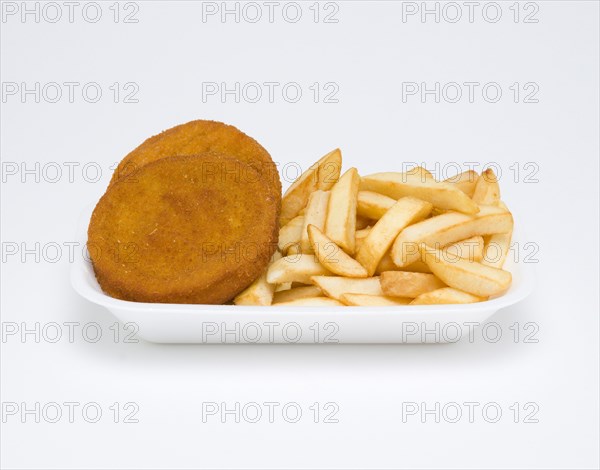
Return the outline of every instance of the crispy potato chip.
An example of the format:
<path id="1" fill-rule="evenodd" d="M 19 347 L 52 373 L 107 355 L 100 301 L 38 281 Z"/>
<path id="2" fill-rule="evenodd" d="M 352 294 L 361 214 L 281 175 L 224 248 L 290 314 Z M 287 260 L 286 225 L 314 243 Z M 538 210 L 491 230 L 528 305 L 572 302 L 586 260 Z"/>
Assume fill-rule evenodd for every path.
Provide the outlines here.
<path id="1" fill-rule="evenodd" d="M 450 287 L 461 290 L 479 297 L 485 297 L 497 295 L 507 290 L 511 283 L 512 277 L 510 272 L 488 266 L 475 262 L 471 262 L 463 258 L 459 258 L 452 260 L 448 260 L 447 256 L 444 252 L 423 244 L 420 246 L 425 261 L 434 274 L 442 281 Z"/>
<path id="2" fill-rule="evenodd" d="M 479 176 L 476 172 L 472 170 L 468 170 L 452 177 L 446 179 L 444 182 L 455 185 L 459 189 L 464 192 L 467 196 L 472 197 L 474 193 L 475 189 Z"/>
<path id="3" fill-rule="evenodd" d="M 380 277 L 380 281 L 383 292 L 386 296 L 414 298 L 422 294 L 442 288 L 447 286 L 433 274 L 397 271 L 388 271 L 382 273 Z"/>
<path id="4" fill-rule="evenodd" d="M 438 182 L 431 178 L 423 178 L 420 174 L 410 173 L 396 173 L 390 172 L 369 175 L 361 178 L 360 190 L 374 191 L 395 199 L 410 196 L 430 202 L 436 207 L 443 209 L 450 209 L 469 214 L 476 214 L 480 208 L 463 192 L 454 185 L 443 182 Z"/>
<path id="5" fill-rule="evenodd" d="M 342 303 L 348 306 L 357 306 L 372 307 L 379 306 L 397 306 L 406 305 L 410 303 L 412 299 L 398 297 L 398 298 L 384 296 L 363 294 L 356 294 L 349 293 L 341 295 L 341 299 Z"/>
<path id="6" fill-rule="evenodd" d="M 413 305 L 424 305 L 447 304 L 464 304 L 481 302 L 486 299 L 455 289 L 446 287 L 440 289 L 422 294 L 413 300 L 410 304 Z"/>
<path id="7" fill-rule="evenodd" d="M 383 295 L 381 288 L 380 282 L 378 277 L 365 278 L 361 279 L 332 276 L 312 276 L 311 281 L 323 291 L 328 296 L 339 300 L 343 294 L 350 293 L 354 293 L 376 295 Z"/>
<path id="8" fill-rule="evenodd" d="M 302 174 L 288 189 L 283 196 L 280 218 L 280 225 L 282 226 L 286 224 L 300 212 L 307 205 L 310 194 L 316 190 L 329 190 L 338 180 L 341 171 L 342 159 L 341 151 L 338 148 L 323 157 Z"/>
<path id="9" fill-rule="evenodd" d="M 308 225 L 308 231 L 311 247 L 322 266 L 328 269 L 333 273 L 342 276 L 357 278 L 364 278 L 368 276 L 367 271 L 361 264 L 347 254 L 336 244 L 314 225 Z"/>
<path id="10" fill-rule="evenodd" d="M 348 253 L 353 255 L 355 248 L 356 214 L 358 190 L 360 179 L 356 168 L 351 168 L 343 174 L 331 190 L 328 206 L 327 216 L 325 226 L 325 234 L 333 241 Z"/>
<path id="11" fill-rule="evenodd" d="M 501 208 L 493 206 L 480 206 L 480 213 L 475 216 L 454 212 L 450 212 L 418 222 L 404 229 L 397 237 L 392 248 L 392 257 L 395 264 L 401 268 L 420 259 L 418 246 L 421 242 L 434 247 L 443 247 L 449 244 L 475 236 L 499 233 L 505 233 L 513 229 L 513 216 Z"/>
<path id="12" fill-rule="evenodd" d="M 396 200 L 379 193 L 371 191 L 358 191 L 357 210 L 358 214 L 366 218 L 377 220 L 381 218 L 396 202 Z"/>
<path id="13" fill-rule="evenodd" d="M 383 216 L 375 225 L 361 244 L 356 256 L 356 260 L 366 268 L 369 275 L 373 275 L 375 272 L 379 263 L 402 229 L 414 222 L 422 219 L 428 215 L 432 209 L 432 205 L 428 202 L 410 197 L 406 197 L 398 200 Z"/>
<path id="14" fill-rule="evenodd" d="M 332 274 L 316 260 L 314 255 L 301 254 L 284 257 L 274 262 L 269 268 L 267 272 L 267 282 L 272 284 L 276 283 L 291 282 L 299 282 L 305 284 L 310 284 L 312 276 Z"/>
<path id="15" fill-rule="evenodd" d="M 323 295 L 322 291 L 316 286 L 309 286 L 295 287 L 290 289 L 275 293 L 273 299 L 272 303 L 275 304 L 305 298 L 322 297 Z"/>
<path id="16" fill-rule="evenodd" d="M 311 224 L 324 231 L 325 222 L 327 214 L 327 208 L 330 194 L 329 191 L 317 190 L 310 194 L 304 217 L 304 225 L 301 232 L 300 247 L 302 253 L 313 253 L 308 235 L 307 228 Z"/>

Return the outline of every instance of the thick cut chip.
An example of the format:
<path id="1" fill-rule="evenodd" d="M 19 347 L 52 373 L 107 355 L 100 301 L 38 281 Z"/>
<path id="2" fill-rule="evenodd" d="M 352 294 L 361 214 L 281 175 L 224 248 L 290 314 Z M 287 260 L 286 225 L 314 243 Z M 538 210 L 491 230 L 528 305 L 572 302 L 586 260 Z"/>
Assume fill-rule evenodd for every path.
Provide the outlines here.
<path id="1" fill-rule="evenodd" d="M 349 293 L 341 295 L 341 302 L 346 305 L 351 306 L 362 306 L 366 307 L 383 306 L 397 306 L 406 305 L 410 303 L 412 299 L 396 297 L 398 298 L 384 296 L 363 294 L 356 294 Z"/>
<path id="2" fill-rule="evenodd" d="M 297 246 L 299 247 L 304 223 L 304 216 L 298 215 L 281 228 L 279 232 L 278 249 L 284 254 L 294 254 L 289 252 L 292 247 Z"/>
<path id="3" fill-rule="evenodd" d="M 342 160 L 341 152 L 338 148 L 323 157 L 302 174 L 287 190 L 283 196 L 281 210 L 280 224 L 284 225 L 301 211 L 307 205 L 310 194 L 317 190 L 329 190 L 338 181 L 341 170 Z"/>
<path id="4" fill-rule="evenodd" d="M 484 240 L 482 236 L 475 236 L 446 246 L 444 249 L 448 255 L 464 258 L 474 261 L 480 262 L 483 258 Z"/>
<path id="5" fill-rule="evenodd" d="M 297 282 L 305 284 L 311 284 L 311 276 L 324 275 L 330 274 L 330 271 L 325 268 L 316 260 L 314 255 L 301 254 L 284 257 L 273 263 L 269 268 L 267 272 L 267 282 L 272 283 Z"/>
<path id="6" fill-rule="evenodd" d="M 497 178 L 493 170 L 489 168 L 483 172 L 478 180 L 471 199 L 478 204 L 489 205 L 496 205 L 500 200 L 500 190 Z"/>
<path id="7" fill-rule="evenodd" d="M 365 267 L 369 275 L 374 275 L 378 265 L 398 235 L 405 227 L 414 222 L 422 219 L 428 215 L 432 209 L 432 205 L 428 202 L 410 197 L 406 197 L 398 200 L 375 225 L 361 244 L 355 259 Z"/>
<path id="8" fill-rule="evenodd" d="M 447 304 L 464 304 L 481 302 L 486 299 L 452 288 L 447 287 L 425 293 L 412 300 L 411 305 L 424 305 Z"/>
<path id="9" fill-rule="evenodd" d="M 246 289 L 235 297 L 234 300 L 234 305 L 246 305 L 267 306 L 272 304 L 276 285 L 268 283 L 266 277 L 267 270 L 265 270 L 258 279 L 257 279 Z M 281 254 L 277 251 L 273 254 L 271 262 L 274 262 L 281 258 Z"/>
<path id="10" fill-rule="evenodd" d="M 360 179 L 356 168 L 351 168 L 342 175 L 337 183 L 331 189 L 325 226 L 325 234 L 332 240 L 349 254 L 353 254 L 355 250 L 355 241 L 357 198 Z"/>
<path id="11" fill-rule="evenodd" d="M 464 192 L 467 196 L 472 197 L 474 193 L 477 182 L 480 176 L 473 170 L 468 170 L 452 177 L 446 179 L 444 182 L 455 185 L 459 189 Z"/>
<path id="12" fill-rule="evenodd" d="M 344 252 L 341 248 L 325 235 L 323 232 L 313 225 L 309 225 L 308 230 L 311 246 L 313 251 L 321 264 L 330 271 L 335 274 L 342 276 L 357 278 L 364 278 L 368 276 L 367 270 L 357 261 Z"/>
<path id="13" fill-rule="evenodd" d="M 369 175 L 361 178 L 360 190 L 374 191 L 395 199 L 410 196 L 432 203 L 435 207 L 459 211 L 468 214 L 476 214 L 480 208 L 463 192 L 454 185 L 443 182 L 438 182 L 431 178 L 423 178 L 420 174 L 410 173 L 399 173 L 389 172 Z"/>
<path id="14" fill-rule="evenodd" d="M 431 271 L 427 265 L 420 259 L 412 263 L 407 266 L 401 268 L 395 265 L 392 258 L 390 249 L 388 250 L 382 259 L 377 267 L 376 274 L 380 275 L 382 272 L 389 271 L 401 271 L 412 272 L 431 273 Z"/>
<path id="15" fill-rule="evenodd" d="M 461 290 L 479 297 L 485 297 L 497 295 L 507 290 L 510 286 L 512 279 L 510 272 L 488 266 L 461 258 L 449 260 L 443 251 L 422 244 L 421 249 L 425 261 L 434 274 L 441 280 L 450 287 Z"/>
<path id="16" fill-rule="evenodd" d="M 278 206 L 266 196 L 266 184 L 252 167 L 236 159 L 212 155 L 163 158 L 146 164 L 128 178 L 122 178 L 110 185 L 93 212 L 88 231 L 88 249 L 99 284 L 108 295 L 120 299 L 141 302 L 206 304 L 219 304 L 229 301 L 261 275 L 275 250 L 278 230 Z"/>
<path id="17" fill-rule="evenodd" d="M 447 286 L 434 275 L 430 274 L 398 271 L 388 271 L 381 274 L 380 279 L 382 290 L 386 296 L 414 298 L 424 293 L 445 287 Z"/>
<path id="18" fill-rule="evenodd" d="M 313 276 L 310 281 L 317 286 L 328 296 L 339 300 L 343 294 L 350 293 L 354 293 L 376 295 L 383 295 L 381 288 L 379 277 L 373 277 L 369 278 L 357 279 L 333 276 Z"/>
<path id="19" fill-rule="evenodd" d="M 357 214 L 356 221 L 356 231 L 361 230 L 366 228 L 372 225 L 373 224 L 372 220 L 363 216 Z"/>
<path id="20" fill-rule="evenodd" d="M 322 291 L 316 286 L 304 286 L 300 287 L 297 287 L 275 293 L 273 299 L 273 304 L 306 298 L 317 297 L 323 296 Z"/>
<path id="21" fill-rule="evenodd" d="M 300 245 L 301 251 L 308 254 L 313 253 L 312 247 L 309 239 L 307 227 L 310 225 L 316 226 L 319 230 L 324 230 L 325 222 L 327 214 L 327 208 L 330 194 L 329 191 L 315 190 L 309 197 L 308 203 L 305 211 L 304 220 L 304 224 L 302 229 Z"/>
<path id="22" fill-rule="evenodd" d="M 512 231 L 504 234 L 496 234 L 489 236 L 484 248 L 482 259 L 482 264 L 501 269 L 503 266 L 509 253 L 512 236 Z"/>
<path id="23" fill-rule="evenodd" d="M 505 233 L 511 231 L 513 226 L 513 219 L 511 214 L 498 207 L 492 206 L 480 206 L 480 212 L 475 216 L 454 212 L 450 212 L 421 221 L 406 228 L 397 237 L 392 248 L 392 257 L 395 264 L 399 267 L 404 267 L 420 259 L 418 244 L 423 243 L 437 248 L 478 235 L 487 235 L 497 233 Z"/>
<path id="24" fill-rule="evenodd" d="M 370 219 L 379 220 L 396 202 L 396 200 L 386 196 L 385 195 L 370 191 L 359 191 L 358 196 L 358 200 L 357 211 L 359 215 Z"/>

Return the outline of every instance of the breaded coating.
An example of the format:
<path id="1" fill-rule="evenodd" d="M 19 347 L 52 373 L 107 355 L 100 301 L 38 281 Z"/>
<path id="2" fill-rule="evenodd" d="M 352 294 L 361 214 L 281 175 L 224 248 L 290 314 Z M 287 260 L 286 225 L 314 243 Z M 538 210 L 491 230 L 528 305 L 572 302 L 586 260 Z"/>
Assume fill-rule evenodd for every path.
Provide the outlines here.
<path id="1" fill-rule="evenodd" d="M 196 120 L 184 124 L 178 125 L 148 139 L 126 156 L 117 167 L 111 179 L 112 183 L 151 162 L 165 157 L 203 154 L 208 152 L 220 154 L 239 159 L 248 164 L 258 171 L 269 185 L 269 192 L 280 199 L 281 195 L 281 184 L 277 168 L 268 152 L 255 140 L 242 132 L 235 127 L 221 122 L 204 120 Z"/>
<path id="2" fill-rule="evenodd" d="M 212 154 L 161 158 L 143 166 L 133 173 L 112 183 L 93 211 L 88 231 L 88 249 L 98 281 L 105 293 L 119 299 L 141 302 L 219 304 L 227 302 L 253 282 L 265 269 L 277 245 L 279 199 L 272 195 L 266 182 L 254 167 L 238 159 Z"/>

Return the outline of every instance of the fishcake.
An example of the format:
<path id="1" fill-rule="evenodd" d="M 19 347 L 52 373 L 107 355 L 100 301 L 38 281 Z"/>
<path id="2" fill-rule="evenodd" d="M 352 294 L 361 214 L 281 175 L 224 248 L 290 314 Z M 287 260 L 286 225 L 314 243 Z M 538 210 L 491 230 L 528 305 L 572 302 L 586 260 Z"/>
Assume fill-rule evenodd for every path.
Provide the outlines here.
<path id="1" fill-rule="evenodd" d="M 147 164 L 130 175 L 112 183 L 93 211 L 88 231 L 88 249 L 97 279 L 105 293 L 119 299 L 141 302 L 214 304 L 227 302 L 253 282 L 265 269 L 276 248 L 279 212 L 278 201 L 269 191 L 268 185 L 255 168 L 235 158 L 211 154 L 165 157 Z"/>
<path id="2" fill-rule="evenodd" d="M 178 125 L 148 139 L 124 157 L 113 174 L 111 184 L 121 178 L 130 174 L 148 163 L 165 157 L 203 154 L 208 152 L 220 154 L 236 158 L 248 164 L 258 171 L 263 179 L 267 182 L 269 193 L 278 198 L 280 205 L 281 193 L 281 184 L 277 168 L 270 155 L 258 142 L 235 127 L 221 122 L 206 120 L 195 120 L 184 124 Z"/>

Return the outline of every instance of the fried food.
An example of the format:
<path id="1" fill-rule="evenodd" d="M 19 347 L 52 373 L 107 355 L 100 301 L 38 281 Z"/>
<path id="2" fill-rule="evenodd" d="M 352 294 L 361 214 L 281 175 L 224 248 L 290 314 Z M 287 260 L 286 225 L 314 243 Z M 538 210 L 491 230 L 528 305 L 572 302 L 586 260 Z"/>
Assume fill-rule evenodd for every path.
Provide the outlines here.
<path id="1" fill-rule="evenodd" d="M 119 299 L 142 302 L 220 304 L 230 300 L 247 287 L 263 273 L 276 248 L 279 216 L 278 200 L 268 195 L 272 189 L 253 166 L 238 159 L 211 154 L 194 156 L 179 156 L 162 158 L 145 164 L 128 177 L 120 178 L 111 184 L 93 212 L 88 231 L 88 249 L 99 284 L 108 295 Z"/>
<path id="2" fill-rule="evenodd" d="M 281 184 L 277 168 L 268 152 L 255 140 L 234 127 L 217 121 L 197 120 L 178 125 L 148 139 L 130 153 L 120 162 L 111 179 L 111 184 L 131 174 L 147 164 L 165 157 L 198 155 L 208 153 L 213 153 L 235 158 L 249 165 L 256 170 L 267 184 L 268 193 L 280 206 L 281 202 Z"/>

